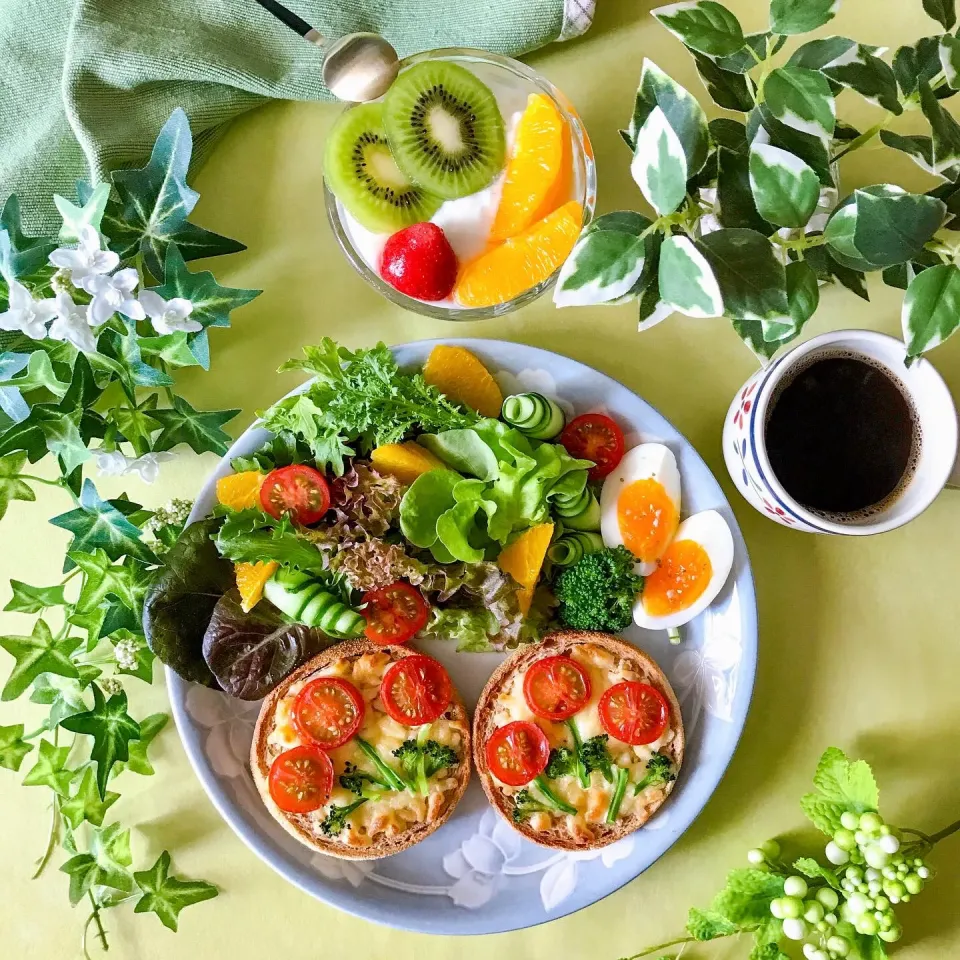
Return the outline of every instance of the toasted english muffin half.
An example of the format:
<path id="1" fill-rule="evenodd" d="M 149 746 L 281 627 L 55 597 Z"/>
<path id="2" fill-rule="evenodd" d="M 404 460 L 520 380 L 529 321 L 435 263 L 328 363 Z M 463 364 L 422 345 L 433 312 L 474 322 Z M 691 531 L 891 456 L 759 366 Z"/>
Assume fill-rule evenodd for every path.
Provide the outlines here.
<path id="1" fill-rule="evenodd" d="M 566 850 L 584 850 L 604 847 L 637 830 L 660 808 L 672 790 L 683 760 L 684 738 L 679 702 L 659 666 L 639 649 L 611 635 L 586 631 L 563 631 L 547 636 L 540 644 L 520 650 L 500 665 L 484 688 L 475 711 L 473 725 L 474 762 L 487 798 L 500 815 L 526 838 L 542 846 Z M 592 691 L 586 704 L 571 718 L 583 742 L 601 736 L 613 763 L 614 783 L 610 783 L 598 768 L 588 774 L 588 786 L 584 789 L 575 773 L 546 780 L 554 795 L 577 809 L 577 815 L 540 811 L 525 815 L 517 810 L 516 796 L 524 789 L 535 802 L 545 799 L 533 781 L 524 787 L 509 786 L 496 778 L 487 761 L 486 743 L 498 728 L 516 720 L 533 722 L 545 733 L 552 751 L 562 747 L 574 750 L 573 736 L 567 722 L 542 719 L 531 710 L 522 692 L 525 673 L 537 660 L 558 655 L 569 656 L 585 669 Z M 636 747 L 610 736 L 600 723 L 598 703 L 605 690 L 627 679 L 653 686 L 665 699 L 670 710 L 665 731 L 654 742 Z M 655 752 L 666 760 L 654 761 L 670 771 L 673 780 L 646 787 L 635 795 L 634 788 L 651 772 L 648 763 Z M 616 819 L 611 823 L 604 822 L 614 793 L 618 767 L 627 769 L 629 779 Z"/>
<path id="2" fill-rule="evenodd" d="M 423 840 L 446 822 L 464 793 L 470 777 L 470 720 L 460 695 L 451 684 L 452 698 L 444 714 L 430 725 L 429 738 L 453 749 L 460 761 L 454 767 L 441 769 L 430 779 L 427 797 L 410 791 L 387 791 L 380 800 L 368 799 L 347 818 L 343 832 L 331 837 L 320 828 L 333 806 L 343 807 L 359 798 L 338 782 L 348 762 L 365 771 L 373 770 L 368 757 L 357 746 L 356 736 L 342 746 L 328 751 L 334 767 L 333 790 L 325 806 L 308 814 L 283 812 L 270 795 L 269 776 L 272 763 L 282 753 L 303 742 L 292 721 L 291 708 L 297 693 L 310 681 L 320 676 L 335 676 L 349 681 L 360 691 L 365 703 L 364 719 L 357 735 L 372 744 L 387 765 L 399 772 L 401 764 L 392 754 L 404 741 L 414 739 L 421 727 L 400 725 L 384 711 L 379 690 L 384 673 L 393 663 L 420 653 L 404 646 L 380 646 L 362 638 L 336 644 L 301 666 L 264 699 L 254 733 L 250 758 L 252 775 L 267 809 L 288 832 L 314 850 L 343 859 L 378 859 L 395 854 Z"/>

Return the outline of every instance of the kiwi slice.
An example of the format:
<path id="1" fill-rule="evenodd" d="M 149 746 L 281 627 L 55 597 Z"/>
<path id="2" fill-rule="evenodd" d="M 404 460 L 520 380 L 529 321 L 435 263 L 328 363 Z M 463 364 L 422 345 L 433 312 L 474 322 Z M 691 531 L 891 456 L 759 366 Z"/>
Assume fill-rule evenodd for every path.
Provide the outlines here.
<path id="1" fill-rule="evenodd" d="M 493 92 L 468 69 L 447 61 L 426 61 L 405 70 L 391 86 L 384 99 L 384 121 L 389 141 L 400 168 L 424 188 L 448 200 L 468 195 L 486 187 L 504 167 L 506 147 L 505 125 Z"/>
<path id="2" fill-rule="evenodd" d="M 394 157 L 384 129 L 382 103 L 369 103 L 348 109 L 338 119 L 329 133 L 324 156 L 324 175 L 331 190 L 349 212 L 364 226 L 373 231 L 392 233 L 410 224 L 429 220 L 442 203 L 442 199 L 416 184 L 401 171 Z"/>

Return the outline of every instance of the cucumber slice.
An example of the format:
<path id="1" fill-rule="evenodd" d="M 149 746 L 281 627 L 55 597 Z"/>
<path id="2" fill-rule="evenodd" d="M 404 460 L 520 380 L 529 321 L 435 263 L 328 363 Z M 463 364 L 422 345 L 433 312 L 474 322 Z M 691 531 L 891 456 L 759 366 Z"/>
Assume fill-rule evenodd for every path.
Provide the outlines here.
<path id="1" fill-rule="evenodd" d="M 538 393 L 531 393 L 508 396 L 503 404 L 501 414 L 502 419 L 525 435 L 535 439 L 546 440 L 554 438 L 563 430 L 565 423 L 565 415 L 556 402 Z"/>

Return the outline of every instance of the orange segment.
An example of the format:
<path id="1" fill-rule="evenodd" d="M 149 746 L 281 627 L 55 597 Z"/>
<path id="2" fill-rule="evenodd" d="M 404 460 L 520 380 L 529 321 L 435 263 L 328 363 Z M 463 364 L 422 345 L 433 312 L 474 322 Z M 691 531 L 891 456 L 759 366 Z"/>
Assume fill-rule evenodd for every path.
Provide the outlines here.
<path id="1" fill-rule="evenodd" d="M 434 455 L 414 441 L 404 443 L 383 445 L 374 449 L 371 454 L 371 462 L 380 472 L 392 475 L 403 483 L 410 484 L 419 476 L 430 471 L 443 468 L 444 464 Z"/>
<path id="2" fill-rule="evenodd" d="M 450 399 L 475 409 L 484 416 L 494 418 L 498 417 L 503 403 L 502 393 L 493 377 L 476 356 L 463 347 L 440 344 L 433 348 L 422 372 L 426 382 L 435 386 Z"/>
<path id="3" fill-rule="evenodd" d="M 525 231 L 486 252 L 462 267 L 454 292 L 457 301 L 467 307 L 486 307 L 507 302 L 550 277 L 561 265 L 572 251 L 581 230 L 583 213 L 581 205 L 575 201 L 570 201 Z"/>
<path id="4" fill-rule="evenodd" d="M 497 562 L 503 571 L 511 575 L 521 586 L 518 596 L 521 611 L 525 614 L 529 611 L 535 589 L 546 554 L 552 538 L 554 527 L 553 523 L 545 523 L 525 530 L 501 552 Z"/>
<path id="5" fill-rule="evenodd" d="M 259 471 L 246 471 L 226 476 L 217 480 L 216 489 L 218 501 L 223 505 L 231 509 L 238 510 L 259 506 L 259 493 L 264 477 Z"/>
<path id="6" fill-rule="evenodd" d="M 237 586 L 242 601 L 241 605 L 244 612 L 249 612 L 259 602 L 262 597 L 264 585 L 278 568 L 279 564 L 274 561 L 260 561 L 255 563 L 244 562 L 235 564 L 235 574 Z"/>
<path id="7" fill-rule="evenodd" d="M 569 136 L 563 118 L 551 100 L 540 94 L 531 94 L 518 125 L 512 155 L 507 166 L 503 189 L 491 233 L 491 239 L 502 240 L 515 235 L 553 210 L 565 197 L 558 192 L 558 182 L 563 175 L 564 145 L 569 152 Z M 552 205 L 547 206 L 547 200 L 553 200 Z"/>

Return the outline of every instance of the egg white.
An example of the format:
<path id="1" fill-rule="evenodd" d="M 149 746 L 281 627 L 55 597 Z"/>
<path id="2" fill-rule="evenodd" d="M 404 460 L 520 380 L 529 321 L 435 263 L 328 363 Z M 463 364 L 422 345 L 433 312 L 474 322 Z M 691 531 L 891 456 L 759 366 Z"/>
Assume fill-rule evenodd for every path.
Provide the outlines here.
<path id="1" fill-rule="evenodd" d="M 601 514 L 601 534 L 605 546 L 614 547 L 625 544 L 619 523 L 617 503 L 621 492 L 630 484 L 638 480 L 651 479 L 661 484 L 679 516 L 681 505 L 681 480 L 675 456 L 669 448 L 660 443 L 645 443 L 628 450 L 618 465 L 604 480 L 600 496 Z M 654 560 L 649 562 L 638 562 L 636 568 L 638 573 L 645 576 L 653 572 L 657 565 Z"/>
<path id="2" fill-rule="evenodd" d="M 634 620 L 639 626 L 653 630 L 664 630 L 679 627 L 691 621 L 708 607 L 716 597 L 725 583 L 732 568 L 734 549 L 733 539 L 729 526 L 722 516 L 714 509 L 695 514 L 681 522 L 673 542 L 680 540 L 691 540 L 697 542 L 710 558 L 711 576 L 707 587 L 697 600 L 688 607 L 664 616 L 651 616 L 645 610 L 641 594 L 634 606 Z"/>

